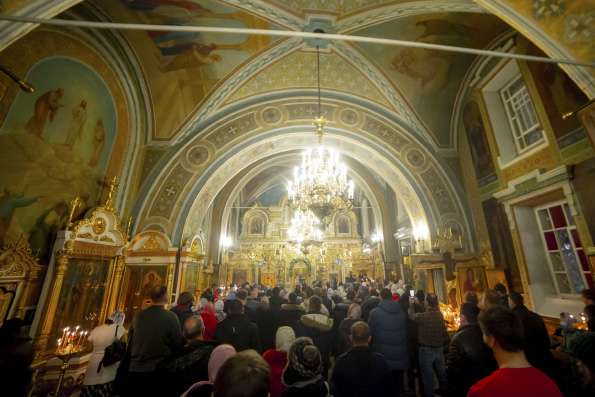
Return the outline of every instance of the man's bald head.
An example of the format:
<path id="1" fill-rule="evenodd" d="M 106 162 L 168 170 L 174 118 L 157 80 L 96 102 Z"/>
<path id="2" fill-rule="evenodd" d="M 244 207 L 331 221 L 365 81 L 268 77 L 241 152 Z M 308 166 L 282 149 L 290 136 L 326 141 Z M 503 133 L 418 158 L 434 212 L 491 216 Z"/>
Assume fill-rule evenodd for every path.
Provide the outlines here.
<path id="1" fill-rule="evenodd" d="M 201 339 L 204 331 L 204 325 L 203 321 L 201 317 L 197 315 L 193 315 L 186 319 L 183 329 L 184 327 L 183 333 L 186 340 Z"/>
<path id="2" fill-rule="evenodd" d="M 353 346 L 367 346 L 370 340 L 370 333 L 368 324 L 362 321 L 357 321 L 352 325 L 351 330 L 351 338 Z"/>

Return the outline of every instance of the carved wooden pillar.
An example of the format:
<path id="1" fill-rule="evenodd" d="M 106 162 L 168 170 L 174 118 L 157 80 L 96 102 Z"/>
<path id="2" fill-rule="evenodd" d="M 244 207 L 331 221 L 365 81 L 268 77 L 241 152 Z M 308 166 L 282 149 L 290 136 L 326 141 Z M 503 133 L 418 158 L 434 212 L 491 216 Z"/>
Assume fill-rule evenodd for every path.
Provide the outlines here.
<path id="1" fill-rule="evenodd" d="M 109 289 L 110 293 L 107 302 L 107 316 L 120 308 L 117 307 L 118 303 L 118 299 L 122 285 L 123 276 L 125 267 L 125 256 L 117 256 L 114 261 L 113 267 L 113 271 L 114 275 Z"/>
<path id="2" fill-rule="evenodd" d="M 61 250 L 56 257 L 55 271 L 50 289 L 50 294 L 44 316 L 40 334 L 37 340 L 36 348 L 37 354 L 42 354 L 46 351 L 49 341 L 49 337 L 53 324 L 55 311 L 56 311 L 64 279 L 65 274 L 67 270 L 70 256 L 68 252 Z M 38 309 L 43 310 L 43 308 Z"/>

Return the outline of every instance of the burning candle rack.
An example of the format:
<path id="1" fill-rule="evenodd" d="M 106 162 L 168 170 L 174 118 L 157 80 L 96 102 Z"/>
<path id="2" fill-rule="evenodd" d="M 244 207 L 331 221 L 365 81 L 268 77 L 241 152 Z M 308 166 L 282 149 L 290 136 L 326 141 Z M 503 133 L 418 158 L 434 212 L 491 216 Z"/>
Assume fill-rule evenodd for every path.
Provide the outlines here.
<path id="1" fill-rule="evenodd" d="M 56 355 L 58 356 L 73 355 L 82 351 L 85 350 L 87 342 L 89 331 L 81 329 L 79 325 L 72 328 L 68 327 L 64 327 L 62 336 L 57 341 Z"/>

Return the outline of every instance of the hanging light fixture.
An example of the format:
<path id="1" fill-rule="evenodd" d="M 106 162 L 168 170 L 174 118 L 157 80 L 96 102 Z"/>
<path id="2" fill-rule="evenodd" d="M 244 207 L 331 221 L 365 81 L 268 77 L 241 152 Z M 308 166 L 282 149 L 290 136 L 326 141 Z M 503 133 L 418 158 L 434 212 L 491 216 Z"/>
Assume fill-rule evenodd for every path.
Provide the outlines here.
<path id="1" fill-rule="evenodd" d="M 319 146 L 307 149 L 303 152 L 301 165 L 295 167 L 292 181 L 288 185 L 288 198 L 294 208 L 303 211 L 310 211 L 320 220 L 327 225 L 330 221 L 330 215 L 337 210 L 351 209 L 354 192 L 354 182 L 347 179 L 347 167 L 340 159 L 338 151 L 322 145 L 324 131 L 327 121 L 322 114 L 321 101 L 320 72 L 320 49 L 317 45 L 317 79 L 318 101 L 318 114 L 313 123 L 318 140 Z"/>
<path id="2" fill-rule="evenodd" d="M 324 235 L 320 227 L 322 222 L 310 211 L 295 210 L 288 229 L 287 232 L 287 236 L 289 241 L 305 253 L 307 253 L 311 245 L 319 245 L 322 243 Z"/>

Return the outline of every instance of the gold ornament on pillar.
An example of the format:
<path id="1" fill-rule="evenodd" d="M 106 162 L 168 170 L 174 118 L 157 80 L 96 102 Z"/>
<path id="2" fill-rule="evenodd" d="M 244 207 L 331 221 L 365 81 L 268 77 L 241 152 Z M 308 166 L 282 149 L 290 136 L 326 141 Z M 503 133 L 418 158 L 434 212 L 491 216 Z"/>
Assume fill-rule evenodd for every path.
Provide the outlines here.
<path id="1" fill-rule="evenodd" d="M 116 176 L 114 176 L 111 181 L 110 183 L 108 192 L 104 206 L 104 207 L 107 211 L 114 212 L 113 203 L 113 197 L 119 185 L 118 180 Z"/>

